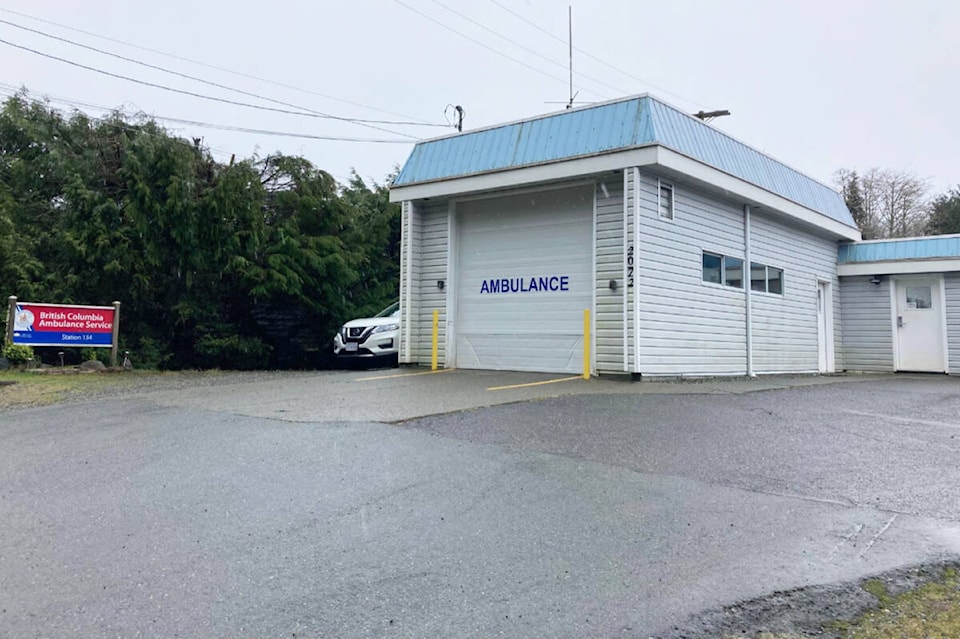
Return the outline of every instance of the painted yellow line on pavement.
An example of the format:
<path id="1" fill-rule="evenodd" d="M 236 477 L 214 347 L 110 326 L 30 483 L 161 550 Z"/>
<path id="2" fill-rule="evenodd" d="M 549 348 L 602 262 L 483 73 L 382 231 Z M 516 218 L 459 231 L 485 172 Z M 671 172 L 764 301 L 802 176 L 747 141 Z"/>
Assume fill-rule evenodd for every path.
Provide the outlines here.
<path id="1" fill-rule="evenodd" d="M 577 376 L 535 382 L 493 387 L 486 388 L 489 391 L 494 391 L 537 386 L 583 379 L 579 375 Z"/>
<path id="2" fill-rule="evenodd" d="M 451 372 L 456 369 L 442 369 L 433 371 L 429 371 L 412 373 L 405 373 L 386 375 L 370 377 L 360 378 L 354 381 L 370 381 L 406 377 L 437 374 Z"/>

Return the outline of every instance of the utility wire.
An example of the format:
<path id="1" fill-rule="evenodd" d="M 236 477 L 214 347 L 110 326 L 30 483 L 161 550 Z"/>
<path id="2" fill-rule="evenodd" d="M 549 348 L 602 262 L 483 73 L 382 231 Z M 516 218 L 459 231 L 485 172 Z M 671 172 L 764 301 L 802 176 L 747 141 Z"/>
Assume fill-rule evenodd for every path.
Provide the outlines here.
<path id="1" fill-rule="evenodd" d="M 46 95 L 43 97 L 51 101 L 73 106 L 79 105 L 116 114 L 117 110 L 98 105 Z M 139 135 L 145 135 L 155 138 L 163 138 L 164 134 L 159 134 L 140 128 L 130 126 L 125 123 L 111 120 L 109 125 Z M 10 97 L 15 97 L 23 93 L 29 95 L 29 91 L 25 88 L 18 88 L 11 84 L 0 83 L 0 93 Z M 222 148 L 207 145 L 206 150 L 220 154 L 224 158 L 222 163 L 226 164 L 227 160 L 233 157 L 234 153 Z M 325 171 L 344 184 L 348 184 L 352 179 Z M 162 118 L 155 116 L 145 116 L 155 120 L 176 120 L 172 118 Z M 0 176 L 2 176 L 5 167 L 0 163 Z M 396 140 L 397 143 L 409 143 L 403 140 Z M 209 125 L 213 128 L 220 128 L 219 125 Z M 290 134 L 296 137 L 304 137 L 299 134 Z"/>
<path id="2" fill-rule="evenodd" d="M 263 135 L 287 137 L 318 140 L 390 144 L 410 144 L 414 141 L 406 140 L 349 137 L 341 136 L 329 136 L 301 133 L 277 131 L 217 124 L 213 123 L 153 115 L 145 115 L 149 118 L 163 121 L 214 129 Z"/>
<path id="3" fill-rule="evenodd" d="M 145 135 L 155 138 L 161 138 L 165 135 L 151 132 L 142 128 L 137 128 L 124 123 L 110 120 L 108 125 L 139 135 Z M 44 97 L 50 101 L 73 106 L 78 105 L 113 113 L 118 110 L 102 106 L 45 95 Z M 22 93 L 30 93 L 25 89 L 19 89 L 12 85 L 0 83 L 0 94 L 10 97 L 15 97 Z M 233 157 L 234 153 L 222 148 L 207 145 L 206 150 L 222 155 L 224 165 L 229 158 Z M 325 171 L 344 184 L 348 184 L 352 179 Z M 163 118 L 156 116 L 144 116 L 154 120 L 169 120 L 180 121 L 172 118 Z M 5 167 L 0 163 L 0 178 L 4 174 Z M 300 134 L 289 134 L 295 137 L 305 137 Z M 403 140 L 394 140 L 398 143 L 410 143 Z M 208 125 L 213 128 L 221 128 L 220 125 Z"/>
<path id="4" fill-rule="evenodd" d="M 411 144 L 410 140 L 364 138 L 341 136 L 331 136 L 270 130 L 227 125 L 144 113 L 136 114 L 147 119 L 195 126 L 205 128 L 255 134 L 330 141 L 378 143 Z M 119 113 L 123 115 L 127 115 L 123 110 L 111 108 L 95 104 L 48 95 L 44 95 L 45 98 L 55 102 L 76 107 L 84 107 L 111 113 Z M 8 84 L 0 84 L 0 88 L 9 98 L 16 95 L 20 92 Z"/>
<path id="5" fill-rule="evenodd" d="M 141 128 L 136 128 L 125 123 L 110 120 L 109 124 L 114 127 L 141 135 L 146 135 L 150 137 L 159 138 L 163 136 Z M 10 98 L 29 93 L 25 89 L 18 89 L 12 85 L 0 84 L 0 95 Z M 218 153 L 226 158 L 231 156 L 231 152 L 218 147 L 206 146 L 209 151 Z M 48 101 L 71 104 L 71 102 L 63 99 L 54 99 L 53 96 L 44 96 Z M 96 105 L 88 105 L 79 102 L 76 104 L 82 104 L 89 107 L 106 111 L 114 111 L 105 107 L 101 107 Z M 74 145 L 70 142 L 69 146 L 75 151 Z M 4 166 L 0 165 L 0 171 Z M 99 121 L 104 121 L 102 117 Z"/>
<path id="6" fill-rule="evenodd" d="M 559 77 L 504 53 L 480 41 L 465 34 L 405 3 L 401 0 L 394 0 L 396 3 L 441 27 L 500 56 L 525 67 L 535 72 L 568 85 L 568 80 L 564 78 Z M 584 91 L 598 96 L 595 92 L 584 90 Z"/>
<path id="7" fill-rule="evenodd" d="M 102 35 L 65 24 L 41 18 L 0 6 L 0 11 L 89 36 L 184 62 L 287 89 L 316 96 L 373 111 L 430 124 L 427 120 L 413 116 L 386 110 L 303 88 L 247 73 L 166 52 L 126 41 Z"/>
<path id="8" fill-rule="evenodd" d="M 578 47 L 573 47 L 575 51 L 623 75 L 672 97 L 676 98 L 699 108 L 699 104 L 693 101 L 647 81 L 627 71 L 615 66 L 596 56 Z M 497 0 L 489 0 L 490 2 L 534 28 L 550 37 L 563 43 L 567 41 L 544 28 Z"/>
<path id="9" fill-rule="evenodd" d="M 317 118 L 341 120 L 337 117 L 265 106 L 202 94 L 126 76 L 83 64 L 78 62 L 46 53 L 21 45 L 0 38 L 0 43 L 80 68 L 111 77 L 124 80 L 138 84 L 171 92 L 212 101 L 266 111 Z M 370 124 L 355 123 L 359 125 L 416 140 L 417 137 Z"/>
<path id="10" fill-rule="evenodd" d="M 448 6 L 439 0 L 430 0 L 435 4 L 486 31 L 548 62 L 567 71 L 568 65 L 558 61 L 518 42 L 510 37 L 506 36 L 491 28 Z M 621 95 L 628 93 L 619 88 L 604 81 L 575 70 L 574 74 L 615 91 Z"/>
<path id="11" fill-rule="evenodd" d="M 357 124 L 379 124 L 417 126 L 426 126 L 442 128 L 449 128 L 444 124 L 428 124 L 412 121 L 380 120 L 353 118 L 332 115 L 295 104 L 289 103 L 255 93 L 239 89 L 191 75 L 180 72 L 91 46 L 2 19 L 0 19 L 0 24 L 4 24 L 78 47 L 172 75 L 269 102 L 301 110 L 326 118 Z"/>
<path id="12" fill-rule="evenodd" d="M 306 113 L 296 113 L 284 110 L 278 110 L 284 113 L 307 115 L 346 122 L 399 135 L 407 135 L 402 133 L 381 127 L 373 124 L 415 124 L 421 126 L 426 126 L 418 123 L 356 119 L 337 116 L 317 111 L 311 109 L 231 87 L 194 76 L 167 69 L 162 67 L 93 47 L 4 20 L 0 19 L 0 23 L 5 24 L 79 47 L 173 75 L 266 101 L 301 110 Z M 268 108 L 237 102 L 231 102 L 255 108 Z M 137 81 L 130 78 L 125 78 L 133 81 Z M 445 125 L 434 125 L 442 127 Z"/>

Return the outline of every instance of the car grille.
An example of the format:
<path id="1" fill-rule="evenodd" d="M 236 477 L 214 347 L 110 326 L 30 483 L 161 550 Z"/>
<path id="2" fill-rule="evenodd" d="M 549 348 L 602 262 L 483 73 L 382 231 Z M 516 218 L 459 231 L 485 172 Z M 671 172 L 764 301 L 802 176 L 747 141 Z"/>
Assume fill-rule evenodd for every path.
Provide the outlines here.
<path id="1" fill-rule="evenodd" d="M 348 335 L 346 336 L 353 338 L 358 338 L 362 336 L 366 329 L 366 327 L 351 327 L 347 329 Z"/>

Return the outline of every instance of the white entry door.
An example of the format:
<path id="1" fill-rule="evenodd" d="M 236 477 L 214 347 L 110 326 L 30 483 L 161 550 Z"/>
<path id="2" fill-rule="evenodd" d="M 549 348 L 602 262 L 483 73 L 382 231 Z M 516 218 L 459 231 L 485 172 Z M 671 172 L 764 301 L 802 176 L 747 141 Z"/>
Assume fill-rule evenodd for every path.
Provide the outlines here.
<path id="1" fill-rule="evenodd" d="M 945 372 L 944 331 L 944 313 L 940 278 L 896 280 L 896 330 L 898 361 L 898 370 L 924 372 Z"/>

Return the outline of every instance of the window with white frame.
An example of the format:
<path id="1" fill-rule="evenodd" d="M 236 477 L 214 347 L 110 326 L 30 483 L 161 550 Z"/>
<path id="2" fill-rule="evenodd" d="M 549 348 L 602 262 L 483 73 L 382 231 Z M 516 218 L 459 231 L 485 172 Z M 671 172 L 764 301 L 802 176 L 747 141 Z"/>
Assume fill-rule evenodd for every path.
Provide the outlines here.
<path id="1" fill-rule="evenodd" d="M 736 258 L 725 256 L 723 260 L 724 268 L 724 285 L 739 289 L 743 289 L 743 260 Z"/>
<path id="2" fill-rule="evenodd" d="M 743 272 L 743 260 L 739 258 L 703 251 L 702 256 L 702 278 L 703 282 L 740 289 L 744 289 Z"/>
<path id="3" fill-rule="evenodd" d="M 673 185 L 658 179 L 658 213 L 660 218 L 672 220 L 674 217 L 674 192 Z"/>
<path id="4" fill-rule="evenodd" d="M 783 269 L 752 262 L 750 268 L 751 290 L 761 292 L 783 295 Z"/>
<path id="5" fill-rule="evenodd" d="M 704 251 L 702 254 L 702 278 L 704 282 L 718 284 L 722 284 L 722 264 L 723 256 L 718 254 L 711 253 Z"/>

